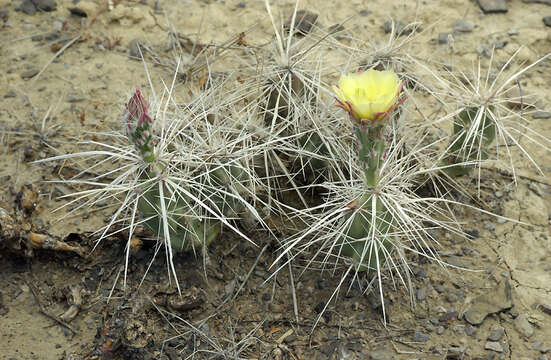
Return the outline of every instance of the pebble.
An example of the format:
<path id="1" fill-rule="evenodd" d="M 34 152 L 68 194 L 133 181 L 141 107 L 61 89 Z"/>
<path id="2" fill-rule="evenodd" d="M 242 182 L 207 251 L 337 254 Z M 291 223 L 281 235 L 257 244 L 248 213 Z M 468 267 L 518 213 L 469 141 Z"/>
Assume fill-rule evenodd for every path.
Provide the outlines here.
<path id="1" fill-rule="evenodd" d="M 533 119 L 547 119 L 551 118 L 551 112 L 543 111 L 536 111 L 532 116 Z"/>
<path id="2" fill-rule="evenodd" d="M 485 14 L 496 13 L 504 13 L 508 11 L 507 5 L 505 0 L 478 0 L 478 3 L 480 7 Z"/>
<path id="3" fill-rule="evenodd" d="M 26 71 L 25 70 L 22 74 L 21 72 L 21 77 L 24 79 L 28 79 L 32 78 L 38 74 L 39 72 L 39 70 L 37 69 L 30 69 Z"/>
<path id="4" fill-rule="evenodd" d="M 417 290 L 417 300 L 420 301 L 424 301 L 426 298 L 426 287 L 422 287 Z"/>
<path id="5" fill-rule="evenodd" d="M 9 90 L 4 96 L 4 98 L 15 98 L 17 95 L 15 91 L 13 90 Z"/>
<path id="6" fill-rule="evenodd" d="M 296 12 L 294 25 L 293 26 L 293 30 L 296 34 L 301 35 L 305 35 L 311 31 L 314 26 L 317 22 L 318 18 L 318 14 L 312 12 L 307 10 L 300 10 Z M 290 30 L 291 26 L 291 23 L 293 19 L 293 14 L 287 19 L 284 25 L 284 29 Z"/>
<path id="7" fill-rule="evenodd" d="M 35 14 L 37 10 L 35 5 L 34 4 L 31 0 L 24 0 L 21 4 L 16 10 L 18 11 L 22 11 L 24 13 L 28 15 L 33 15 Z"/>
<path id="8" fill-rule="evenodd" d="M 508 221 L 504 218 L 501 217 L 497 218 L 497 223 L 499 224 L 503 224 L 507 222 Z"/>
<path id="9" fill-rule="evenodd" d="M 508 43 L 508 41 L 499 41 L 494 44 L 494 48 L 497 49 L 501 49 L 505 47 Z"/>
<path id="10" fill-rule="evenodd" d="M 443 285 L 439 284 L 434 284 L 433 287 L 438 293 L 443 293 L 445 291 L 445 287 Z"/>
<path id="11" fill-rule="evenodd" d="M 129 44 L 129 54 L 131 58 L 135 58 L 139 59 L 141 58 L 140 49 L 141 43 L 139 39 L 137 38 L 135 38 L 131 40 Z"/>
<path id="12" fill-rule="evenodd" d="M 465 20 L 464 19 L 460 19 L 454 24 L 453 28 L 454 32 L 457 32 L 468 33 L 473 31 L 473 25 Z"/>
<path id="13" fill-rule="evenodd" d="M 361 16 L 367 16 L 372 13 L 372 11 L 365 9 L 362 10 L 360 10 L 359 13 Z"/>
<path id="14" fill-rule="evenodd" d="M 485 345 L 485 349 L 487 350 L 491 350 L 499 353 L 503 352 L 503 347 L 500 342 L 488 341 L 487 341 Z"/>
<path id="15" fill-rule="evenodd" d="M 481 44 L 477 46 L 476 51 L 480 56 L 484 56 L 489 58 L 491 56 L 491 52 L 489 48 L 485 45 L 483 44 Z"/>
<path id="16" fill-rule="evenodd" d="M 377 350 L 370 352 L 369 357 L 370 360 L 390 360 L 394 359 L 394 353 L 387 350 Z"/>
<path id="17" fill-rule="evenodd" d="M 51 11 L 55 11 L 57 8 L 56 0 L 32 0 L 33 3 L 38 10 L 49 12 Z"/>
<path id="18" fill-rule="evenodd" d="M 446 295 L 446 301 L 450 302 L 448 303 L 453 303 L 457 302 L 458 298 L 455 294 L 454 294 L 451 293 Z"/>
<path id="19" fill-rule="evenodd" d="M 514 36 L 519 34 L 519 32 L 516 28 L 512 28 L 510 29 L 509 29 L 507 33 L 508 33 L 509 36 Z"/>
<path id="20" fill-rule="evenodd" d="M 499 313 L 505 310 L 510 309 L 513 305 L 511 293 L 511 287 L 508 281 L 504 279 L 496 288 L 489 290 L 485 293 L 474 299 L 472 303 L 464 315 L 465 320 L 472 325 L 480 325 L 489 314 Z"/>
<path id="21" fill-rule="evenodd" d="M 469 336 L 474 337 L 476 334 L 476 328 L 469 324 L 468 323 L 465 327 L 465 333 Z"/>
<path id="22" fill-rule="evenodd" d="M 69 103 L 73 103 L 82 101 L 86 98 L 83 95 L 76 93 L 72 94 L 70 94 L 67 96 L 67 100 Z"/>
<path id="23" fill-rule="evenodd" d="M 437 334 L 440 335 L 444 333 L 445 329 L 443 326 L 439 326 L 436 330 Z"/>
<path id="24" fill-rule="evenodd" d="M 525 315 L 521 314 L 515 319 L 514 324 L 515 329 L 523 336 L 526 338 L 530 338 L 534 333 L 534 329 L 530 323 L 528 321 Z"/>
<path id="25" fill-rule="evenodd" d="M 428 341 L 430 337 L 429 336 L 429 335 L 423 333 L 417 330 L 415 330 L 413 336 L 413 341 L 423 343 Z"/>
<path id="26" fill-rule="evenodd" d="M 406 24 L 404 22 L 400 21 L 389 20 L 384 23 L 383 26 L 385 33 L 391 33 L 394 26 L 395 32 L 395 33 L 401 36 L 407 35 L 411 33 L 413 29 L 409 28 L 405 30 L 404 29 L 406 28 Z"/>
<path id="27" fill-rule="evenodd" d="M 447 44 L 449 41 L 449 36 L 451 36 L 451 34 L 449 33 L 439 33 L 438 38 L 438 44 Z"/>
<path id="28" fill-rule="evenodd" d="M 531 347 L 534 350 L 540 350 L 544 343 L 541 341 L 537 341 L 533 343 Z"/>
<path id="29" fill-rule="evenodd" d="M 502 328 L 496 328 L 490 333 L 487 339 L 487 340 L 492 341 L 499 341 L 504 335 L 504 329 Z"/>
<path id="30" fill-rule="evenodd" d="M 524 3 L 538 3 L 547 5 L 551 6 L 551 0 L 523 0 Z"/>
<path id="31" fill-rule="evenodd" d="M 545 313 L 549 315 L 551 315 L 551 304 L 540 304 L 539 307 L 540 310 Z"/>
<path id="32" fill-rule="evenodd" d="M 542 20 L 543 22 L 546 26 L 551 27 L 551 16 L 546 16 L 545 18 L 544 16 Z"/>

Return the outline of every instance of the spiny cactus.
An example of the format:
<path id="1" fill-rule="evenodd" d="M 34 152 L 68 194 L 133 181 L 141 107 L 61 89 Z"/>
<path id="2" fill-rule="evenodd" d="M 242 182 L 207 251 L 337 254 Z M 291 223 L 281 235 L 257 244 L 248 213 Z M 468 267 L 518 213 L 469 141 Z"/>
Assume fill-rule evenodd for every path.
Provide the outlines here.
<path id="1" fill-rule="evenodd" d="M 443 161 L 444 166 L 442 170 L 447 174 L 453 177 L 464 175 L 470 172 L 474 168 L 475 163 L 488 158 L 488 151 L 489 147 L 493 142 L 496 136 L 496 129 L 495 124 L 488 116 L 487 111 L 492 111 L 491 107 L 486 109 L 482 107 L 468 107 L 459 112 L 454 118 L 453 127 L 453 134 L 450 143 L 448 147 L 446 156 Z"/>

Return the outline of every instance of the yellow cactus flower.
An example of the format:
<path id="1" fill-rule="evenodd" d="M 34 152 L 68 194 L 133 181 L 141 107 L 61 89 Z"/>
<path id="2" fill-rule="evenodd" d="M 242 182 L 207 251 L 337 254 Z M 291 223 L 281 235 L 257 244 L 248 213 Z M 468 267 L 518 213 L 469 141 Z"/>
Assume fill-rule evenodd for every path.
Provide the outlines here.
<path id="1" fill-rule="evenodd" d="M 402 83 L 394 72 L 388 70 L 380 71 L 370 69 L 366 71 L 349 74 L 343 74 L 340 79 L 338 86 L 333 86 L 333 89 L 336 94 L 339 106 L 346 110 L 352 118 L 361 124 L 369 124 L 374 125 L 385 118 L 394 107 L 398 105 L 398 101 L 402 87 Z"/>

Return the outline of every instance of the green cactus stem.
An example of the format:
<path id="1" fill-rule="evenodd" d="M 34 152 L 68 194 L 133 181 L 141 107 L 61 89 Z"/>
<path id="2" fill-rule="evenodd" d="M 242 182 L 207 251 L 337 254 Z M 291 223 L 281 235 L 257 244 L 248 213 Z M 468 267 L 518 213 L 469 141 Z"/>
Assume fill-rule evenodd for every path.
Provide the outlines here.
<path id="1" fill-rule="evenodd" d="M 488 149 L 495 139 L 496 135 L 496 128 L 494 123 L 489 117 L 487 112 L 492 110 L 492 108 L 474 107 L 468 107 L 463 110 L 455 117 L 453 127 L 453 134 L 451 140 L 451 144 L 448 148 L 448 153 L 442 162 L 443 172 L 452 177 L 457 177 L 467 174 L 476 166 L 472 164 L 466 164 L 464 162 L 484 160 L 488 159 Z"/>
<path id="2" fill-rule="evenodd" d="M 167 187 L 163 188 L 164 195 L 164 199 L 161 199 L 159 191 L 159 184 L 156 183 L 147 189 L 138 199 L 138 209 L 141 215 L 145 219 L 144 225 L 155 234 L 165 236 L 164 231 L 162 214 L 160 201 L 164 201 L 166 210 L 171 247 L 177 251 L 187 251 L 197 248 L 201 248 L 210 244 L 221 231 L 221 225 L 220 221 L 209 219 L 200 219 L 192 215 L 189 206 L 193 201 L 187 198 L 182 194 L 172 194 Z M 146 181 L 155 174 L 146 174 L 143 180 Z"/>
<path id="3" fill-rule="evenodd" d="M 365 194 L 351 205 L 351 211 L 344 217 L 348 224 L 346 228 L 339 244 L 341 247 L 341 255 L 351 258 L 357 265 L 358 272 L 365 272 L 376 271 L 378 264 L 382 263 L 393 250 L 394 246 L 392 242 L 390 233 L 393 226 L 393 218 L 390 212 L 379 198 L 374 199 L 372 194 Z M 375 213 L 372 217 L 373 207 L 373 201 L 375 201 Z"/>

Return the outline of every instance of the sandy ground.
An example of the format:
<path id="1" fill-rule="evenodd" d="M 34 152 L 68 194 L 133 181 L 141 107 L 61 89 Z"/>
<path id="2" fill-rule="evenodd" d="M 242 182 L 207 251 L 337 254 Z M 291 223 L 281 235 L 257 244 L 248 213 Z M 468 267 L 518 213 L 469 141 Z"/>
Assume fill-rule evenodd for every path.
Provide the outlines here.
<path id="1" fill-rule="evenodd" d="M 334 359 L 546 359 L 551 357 L 551 243 L 549 239 L 549 217 L 551 206 L 550 153 L 530 144 L 526 145 L 542 167 L 542 175 L 517 153 L 519 180 L 517 187 L 499 170 L 486 171 L 482 198 L 503 215 L 527 224 L 516 224 L 468 211 L 459 214 L 476 236 L 470 241 L 444 237 L 445 261 L 474 270 L 443 272 L 437 264 L 416 262 L 416 306 L 413 310 L 403 289 L 388 293 L 389 325 L 383 326 L 375 295 L 365 296 L 353 291 L 332 308 L 311 337 L 309 325 L 333 289 L 335 278 L 324 283 L 316 272 L 299 281 L 299 322 L 295 318 L 286 279 L 280 279 L 275 297 L 262 284 L 274 257 L 267 251 L 240 297 L 220 311 L 220 295 L 245 274 L 259 255 L 245 244 L 235 248 L 222 244 L 211 250 L 235 269 L 235 276 L 222 267 L 213 266 L 204 277 L 199 261 L 184 255 L 177 269 L 186 274 L 182 282 L 191 294 L 202 287 L 205 299 L 200 306 L 178 313 L 180 318 L 171 317 L 157 308 L 175 298 L 162 260 L 156 261 L 142 287 L 137 287 L 152 254 L 151 248 L 131 261 L 130 291 L 123 292 L 119 280 L 124 240 L 105 242 L 85 259 L 73 254 L 37 250 L 29 259 L 16 252 L 0 253 L 0 359 L 81 359 L 97 356 L 134 359 L 184 358 L 191 348 L 213 345 L 187 333 L 186 323 L 215 314 L 206 331 L 224 347 L 233 333 L 238 341 L 261 323 L 242 358 Z M 166 60 L 170 60 L 168 28 L 201 44 L 220 44 L 247 30 L 246 42 L 260 45 L 274 36 L 263 1 L 161 1 L 157 8 L 153 1 L 123 1 L 110 11 L 104 1 L 57 0 L 57 10 L 30 15 L 15 11 L 20 1 L 0 3 L 5 19 L 0 21 L 0 83 L 0 202 L 10 212 L 23 185 L 30 184 L 40 193 L 38 208 L 30 219 L 20 218 L 36 231 L 45 230 L 64 239 L 72 232 L 83 247 L 91 249 L 94 242 L 83 235 L 102 225 L 109 212 L 97 211 L 56 222 L 56 197 L 71 190 L 42 182 L 68 172 L 79 164 L 66 164 L 64 168 L 33 165 L 31 161 L 74 149 L 73 142 L 90 137 L 89 132 L 119 128 L 122 105 L 135 87 L 148 88 L 143 63 L 129 57 L 130 43 L 134 38 L 153 48 Z M 551 51 L 551 28 L 544 25 L 541 17 L 551 14 L 551 5 L 508 1 L 508 13 L 484 15 L 474 1 L 333 1 L 302 1 L 298 7 L 319 13 L 318 26 L 328 27 L 352 17 L 344 27 L 359 38 L 384 39 L 383 23 L 391 17 L 407 22 L 420 21 L 424 25 L 414 55 L 444 62 L 468 63 L 478 58 L 481 47 L 507 42 L 495 55 L 504 60 L 523 44 L 519 59 L 531 62 Z M 551 73 L 549 61 L 523 80 L 527 89 L 537 94 L 542 108 L 551 111 Z M 71 288 L 83 287 L 84 303 L 69 328 L 51 319 L 67 310 L 72 301 Z M 477 325 L 471 325 L 461 316 L 473 303 L 489 302 L 500 309 Z M 456 36 L 452 44 L 438 44 L 439 33 L 450 33 L 459 18 L 475 26 L 472 31 Z M 175 67 L 150 65 L 153 81 L 170 80 Z M 275 18 L 287 18 L 295 5 L 291 0 L 274 3 Z M 551 138 L 551 119 L 535 119 L 532 126 L 539 132 Z M 68 9 L 76 6 L 88 13 L 87 19 L 71 15 Z M 234 66 L 231 54 L 213 67 Z M 104 351 L 108 339 L 115 339 L 114 351 Z M 105 301 L 114 286 L 115 295 L 109 303 Z M 67 44 L 61 55 L 50 61 Z M 511 287 L 510 299 L 505 284 Z"/>

